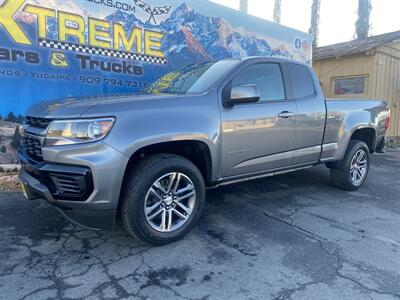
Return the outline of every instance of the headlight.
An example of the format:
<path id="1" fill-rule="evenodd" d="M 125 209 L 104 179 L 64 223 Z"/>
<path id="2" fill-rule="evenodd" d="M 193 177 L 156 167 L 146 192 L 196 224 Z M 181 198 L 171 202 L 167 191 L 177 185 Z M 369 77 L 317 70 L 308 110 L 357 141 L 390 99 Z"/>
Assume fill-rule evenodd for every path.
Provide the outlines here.
<path id="1" fill-rule="evenodd" d="M 55 146 L 75 144 L 86 143 L 97 141 L 103 139 L 111 129 L 115 120 L 114 118 L 101 118 L 95 119 L 60 120 L 52 121 L 47 132 L 44 146 Z"/>

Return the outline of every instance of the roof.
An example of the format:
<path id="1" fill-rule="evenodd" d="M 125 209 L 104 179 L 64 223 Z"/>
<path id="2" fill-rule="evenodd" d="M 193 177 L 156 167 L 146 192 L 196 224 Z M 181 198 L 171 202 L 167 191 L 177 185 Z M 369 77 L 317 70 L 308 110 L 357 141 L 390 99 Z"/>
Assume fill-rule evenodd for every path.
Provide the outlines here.
<path id="1" fill-rule="evenodd" d="M 322 47 L 315 48 L 313 52 L 313 60 L 317 60 L 336 57 L 345 56 L 363 53 L 367 52 L 376 48 L 382 45 L 390 43 L 396 40 L 400 40 L 400 31 L 395 31 L 397 32 L 393 32 L 374 36 L 363 39 L 359 39 L 347 42 L 330 45 Z"/>

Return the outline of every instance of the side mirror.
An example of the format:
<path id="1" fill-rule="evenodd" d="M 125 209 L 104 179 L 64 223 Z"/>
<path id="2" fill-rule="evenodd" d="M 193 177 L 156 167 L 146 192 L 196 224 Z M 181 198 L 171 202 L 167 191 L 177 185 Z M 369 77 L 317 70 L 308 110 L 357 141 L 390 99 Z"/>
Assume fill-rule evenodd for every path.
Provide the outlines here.
<path id="1" fill-rule="evenodd" d="M 236 104 L 247 103 L 252 103 L 257 102 L 261 99 L 261 94 L 259 89 L 256 84 L 247 84 L 249 85 L 244 85 L 234 86 L 231 88 L 230 95 L 229 99 L 227 99 L 226 104 L 231 106 Z"/>

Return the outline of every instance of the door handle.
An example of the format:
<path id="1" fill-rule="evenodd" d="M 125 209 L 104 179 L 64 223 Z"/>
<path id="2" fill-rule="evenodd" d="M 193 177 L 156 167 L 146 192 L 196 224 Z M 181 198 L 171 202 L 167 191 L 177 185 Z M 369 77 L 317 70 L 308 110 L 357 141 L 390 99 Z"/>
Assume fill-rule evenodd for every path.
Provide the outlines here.
<path id="1" fill-rule="evenodd" d="M 286 118 L 284 119 L 289 118 L 295 115 L 294 114 L 294 113 L 287 111 L 282 111 L 282 112 L 278 114 L 279 119 L 280 118 Z"/>

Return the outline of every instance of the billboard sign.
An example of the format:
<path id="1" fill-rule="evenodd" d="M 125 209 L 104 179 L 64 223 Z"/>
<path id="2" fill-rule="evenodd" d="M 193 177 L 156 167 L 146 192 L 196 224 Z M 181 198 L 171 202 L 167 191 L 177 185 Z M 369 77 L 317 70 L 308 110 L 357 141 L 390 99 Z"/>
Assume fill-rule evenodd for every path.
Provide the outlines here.
<path id="1" fill-rule="evenodd" d="M 188 1 L 170 0 L 165 1 L 153 0 L 0 0 L 0 115 L 4 116 L 11 112 L 17 115 L 22 114 L 31 105 L 39 101 L 81 96 L 135 92 L 167 72 L 185 64 L 215 60 L 231 57 L 260 56 L 282 57 L 307 62 L 311 62 L 311 37 L 307 34 L 282 26 L 203 0 Z"/>

